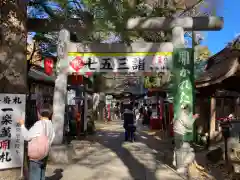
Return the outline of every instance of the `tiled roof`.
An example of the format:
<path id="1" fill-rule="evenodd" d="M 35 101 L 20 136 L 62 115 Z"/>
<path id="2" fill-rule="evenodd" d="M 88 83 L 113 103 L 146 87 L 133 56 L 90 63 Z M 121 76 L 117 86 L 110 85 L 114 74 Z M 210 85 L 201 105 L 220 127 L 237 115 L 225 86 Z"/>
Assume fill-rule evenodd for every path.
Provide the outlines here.
<path id="1" fill-rule="evenodd" d="M 197 88 L 204 87 L 221 82 L 229 77 L 233 76 L 237 71 L 238 70 L 239 62 L 238 60 L 240 56 L 240 50 L 238 49 L 234 49 L 230 47 L 226 47 L 221 51 L 213 56 L 209 58 L 206 70 L 195 82 Z"/>

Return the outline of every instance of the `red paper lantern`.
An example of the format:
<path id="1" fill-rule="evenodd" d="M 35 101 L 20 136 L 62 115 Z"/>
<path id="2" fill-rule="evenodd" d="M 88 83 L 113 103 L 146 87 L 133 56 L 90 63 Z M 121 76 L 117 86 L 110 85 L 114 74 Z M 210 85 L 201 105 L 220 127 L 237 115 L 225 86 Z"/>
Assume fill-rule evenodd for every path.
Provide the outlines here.
<path id="1" fill-rule="evenodd" d="M 71 80 L 71 84 L 76 85 L 83 84 L 83 76 L 81 75 L 72 75 L 70 76 Z"/>
<path id="2" fill-rule="evenodd" d="M 52 75 L 53 71 L 53 59 L 48 57 L 44 59 L 44 68 L 45 74 L 50 75 L 48 76 Z"/>

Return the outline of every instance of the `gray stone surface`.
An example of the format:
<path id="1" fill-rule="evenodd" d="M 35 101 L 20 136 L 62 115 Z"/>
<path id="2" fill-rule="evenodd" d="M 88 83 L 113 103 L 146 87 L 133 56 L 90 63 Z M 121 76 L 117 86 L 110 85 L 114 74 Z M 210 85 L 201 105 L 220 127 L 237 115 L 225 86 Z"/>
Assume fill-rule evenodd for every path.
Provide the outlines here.
<path id="1" fill-rule="evenodd" d="M 181 180 L 182 178 L 177 175 L 175 171 L 163 163 L 162 163 L 161 159 L 163 156 L 163 147 L 159 147 L 157 143 L 159 140 L 152 140 L 149 136 L 139 133 L 137 136 L 138 141 L 134 143 L 124 142 L 124 134 L 121 123 L 113 123 L 113 125 L 105 125 L 100 128 L 94 137 L 90 137 L 83 141 L 73 141 L 72 144 L 76 154 L 74 163 L 67 165 L 48 165 L 47 174 L 48 180 L 124 180 Z M 58 169 L 63 169 L 62 174 Z M 53 171 L 58 170 L 58 174 Z"/>
<path id="2" fill-rule="evenodd" d="M 49 162 L 55 164 L 68 164 L 72 163 L 72 161 L 75 155 L 75 153 L 72 145 L 55 145 L 51 147 L 49 155 Z"/>
<path id="3" fill-rule="evenodd" d="M 15 168 L 13 169 L 1 170 L 0 175 L 0 180 L 16 180 L 20 179 L 21 171 L 20 173 L 20 168 Z"/>

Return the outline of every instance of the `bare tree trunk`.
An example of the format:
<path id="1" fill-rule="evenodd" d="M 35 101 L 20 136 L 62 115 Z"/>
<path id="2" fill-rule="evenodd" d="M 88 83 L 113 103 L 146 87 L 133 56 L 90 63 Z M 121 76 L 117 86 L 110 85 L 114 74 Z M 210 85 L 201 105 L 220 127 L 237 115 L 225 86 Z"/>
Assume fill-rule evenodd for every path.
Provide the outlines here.
<path id="1" fill-rule="evenodd" d="M 1 12 L 1 21 L 0 52 L 0 93 L 27 93 L 27 71 L 26 50 L 27 34 L 26 25 L 26 21 L 27 17 L 26 12 L 26 6 L 24 2 L 25 1 L 13 0 L 4 1 L 6 0 L 0 0 Z"/>
<path id="2" fill-rule="evenodd" d="M 19 0 L 0 0 L 0 62 L 0 93 L 12 93 L 25 94 L 27 91 L 27 69 L 26 50 L 27 34 L 26 25 L 27 13 L 25 1 Z M 1 172 L 1 179 L 19 179 L 20 175 L 20 168 L 16 169 L 6 170 Z"/>

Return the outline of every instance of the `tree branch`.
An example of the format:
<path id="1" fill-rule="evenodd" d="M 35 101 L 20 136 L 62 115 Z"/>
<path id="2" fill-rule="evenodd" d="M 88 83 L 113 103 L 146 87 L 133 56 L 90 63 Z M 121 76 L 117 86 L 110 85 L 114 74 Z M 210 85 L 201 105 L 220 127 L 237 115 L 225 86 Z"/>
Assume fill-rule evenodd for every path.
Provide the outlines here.
<path id="1" fill-rule="evenodd" d="M 197 7 L 199 5 L 205 1 L 203 0 L 199 0 L 198 2 L 190 7 L 185 9 L 182 13 L 180 13 L 179 17 L 183 16 L 184 14 L 185 16 L 185 12 L 186 13 Z"/>
<path id="2" fill-rule="evenodd" d="M 48 7 L 45 3 L 40 2 L 39 4 L 44 10 L 51 18 L 57 19 L 60 17 L 56 16 L 56 15 L 52 10 L 52 9 Z"/>

